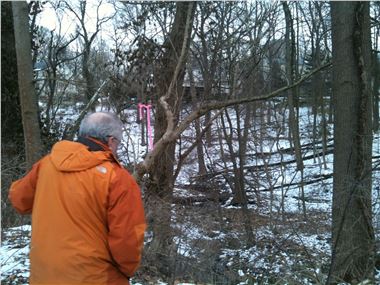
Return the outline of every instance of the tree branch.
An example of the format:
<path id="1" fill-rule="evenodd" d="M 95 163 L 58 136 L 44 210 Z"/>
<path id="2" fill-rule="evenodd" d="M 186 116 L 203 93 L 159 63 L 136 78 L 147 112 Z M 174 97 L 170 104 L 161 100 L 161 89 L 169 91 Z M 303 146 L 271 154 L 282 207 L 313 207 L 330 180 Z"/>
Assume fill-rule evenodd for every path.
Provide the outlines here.
<path id="1" fill-rule="evenodd" d="M 81 122 L 84 117 L 96 101 L 101 93 L 101 92 L 106 85 L 107 85 L 111 78 L 107 78 L 101 85 L 97 90 L 88 103 L 85 107 L 81 112 L 76 120 L 72 126 L 68 131 L 64 133 L 63 137 L 67 140 L 72 140 L 74 137 L 75 133 L 79 128 Z"/>
<path id="2" fill-rule="evenodd" d="M 159 102 L 163 108 L 165 112 L 167 123 L 167 127 L 165 132 L 161 138 L 157 141 L 153 150 L 149 152 L 144 161 L 138 164 L 137 168 L 136 177 L 139 182 L 145 173 L 149 170 L 157 154 L 161 152 L 165 145 L 173 141 L 178 137 L 177 132 L 174 131 L 175 127 L 174 119 L 174 115 L 167 101 L 172 93 L 176 84 L 178 76 L 185 63 L 187 52 L 186 52 L 191 31 L 192 21 L 192 17 L 194 2 L 190 2 L 188 7 L 184 37 L 181 50 L 181 53 L 169 87 L 165 95 L 160 97 Z"/>
<path id="3" fill-rule="evenodd" d="M 183 131 L 187 129 L 194 120 L 200 118 L 208 112 L 212 110 L 222 109 L 230 106 L 257 101 L 266 100 L 278 96 L 284 92 L 299 85 L 311 77 L 316 73 L 332 65 L 333 63 L 329 62 L 311 71 L 292 84 L 285 86 L 265 95 L 253 97 L 244 97 L 246 98 L 228 100 L 224 102 L 213 102 L 204 105 L 200 108 L 194 111 L 189 115 L 174 129 L 174 126 L 168 127 L 164 135 L 156 142 L 155 147 L 152 151 L 148 153 L 144 161 L 139 163 L 137 166 L 135 176 L 138 181 L 140 181 L 144 174 L 147 173 L 153 162 L 154 158 L 162 149 L 165 145 L 177 139 Z M 166 95 L 160 98 L 164 105 L 163 106 L 167 112 L 168 115 L 172 114 L 164 97 L 167 96 L 174 85 L 171 84 Z M 176 70 L 180 68 L 181 59 L 178 63 Z M 173 76 L 172 84 L 175 79 Z M 181 56 L 182 58 L 182 51 Z"/>
<path id="4" fill-rule="evenodd" d="M 180 155 L 180 158 L 177 164 L 177 167 L 174 174 L 174 180 L 175 180 L 179 173 L 184 160 L 187 158 L 187 157 L 196 146 L 202 138 L 206 132 L 211 126 L 214 120 L 221 114 L 223 110 L 219 110 L 216 115 L 213 116 L 208 123 L 204 128 L 196 139 L 193 143 L 184 153 Z"/>
<path id="5" fill-rule="evenodd" d="M 299 85 L 303 82 L 308 79 L 316 73 L 327 67 L 331 66 L 331 62 L 321 66 L 313 70 L 299 79 L 299 80 L 292 84 L 285 86 L 270 93 L 265 95 L 253 97 L 248 97 L 237 99 L 228 100 L 223 102 L 215 101 L 204 105 L 199 109 L 194 111 L 181 122 L 177 128 L 176 133 L 180 134 L 189 126 L 192 121 L 204 115 L 208 112 L 212 110 L 220 109 L 239 104 L 265 100 L 278 96 L 282 93 Z"/>

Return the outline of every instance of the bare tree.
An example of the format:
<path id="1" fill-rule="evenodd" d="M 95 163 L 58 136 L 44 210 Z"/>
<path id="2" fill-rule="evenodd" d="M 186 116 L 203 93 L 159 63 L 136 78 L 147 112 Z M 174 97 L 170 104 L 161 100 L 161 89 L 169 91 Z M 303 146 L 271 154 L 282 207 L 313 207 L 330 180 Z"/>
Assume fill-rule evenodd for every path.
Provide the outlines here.
<path id="1" fill-rule="evenodd" d="M 74 41 L 75 41 L 78 35 L 74 36 L 69 39 L 65 39 L 61 34 L 61 25 L 59 24 L 58 32 L 54 31 L 50 31 L 40 36 L 40 42 L 47 42 L 39 48 L 39 53 L 37 57 L 41 66 L 40 70 L 35 73 L 39 74 L 37 79 L 41 86 L 38 93 L 38 98 L 42 100 L 46 98 L 46 106 L 41 112 L 41 120 L 43 124 L 42 130 L 44 135 L 48 136 L 56 132 L 55 128 L 57 123 L 56 115 L 58 110 L 62 105 L 65 97 L 66 101 L 71 93 L 67 91 L 71 85 L 72 87 L 72 80 L 75 75 L 75 70 L 69 69 L 68 63 L 75 60 L 79 55 L 70 51 L 69 45 Z M 71 72 L 67 72 L 68 68 Z"/>
<path id="2" fill-rule="evenodd" d="M 303 180 L 304 167 L 303 162 L 301 150 L 300 136 L 299 131 L 299 123 L 297 113 L 298 113 L 298 107 L 295 101 L 298 100 L 299 90 L 299 86 L 295 86 L 295 88 L 291 90 L 288 97 L 289 111 L 289 124 L 292 141 L 294 144 L 294 149 L 295 155 L 297 162 L 297 170 L 301 172 L 301 183 L 300 187 L 302 204 L 302 208 L 305 220 L 306 218 L 306 209 L 304 193 Z M 298 63 L 296 55 L 296 42 L 294 29 L 293 24 L 293 19 L 289 7 L 288 3 L 284 1 L 282 3 L 285 15 L 286 23 L 286 33 L 285 37 L 286 43 L 286 71 L 288 80 L 292 84 L 296 80 L 298 72 Z M 296 113 L 295 108 L 297 108 L 297 112 Z"/>
<path id="3" fill-rule="evenodd" d="M 23 131 L 18 83 L 17 72 L 17 62 L 15 46 L 14 29 L 12 10 L 12 3 L 9 1 L 1 1 L 1 25 L 2 29 L 1 40 L 1 62 L 2 66 L 1 71 L 1 120 L 2 124 L 1 128 L 2 140 L 2 155 L 9 154 L 10 152 L 10 148 L 15 148 L 16 153 L 20 151 L 19 147 L 23 145 Z"/>
<path id="4" fill-rule="evenodd" d="M 380 87 L 380 50 L 376 50 L 372 52 L 372 65 L 373 87 L 373 124 L 374 122 L 373 128 L 374 132 L 378 132 L 380 128 L 380 122 L 379 124 L 380 118 L 379 114 L 380 102 L 380 91 L 379 93 Z"/>
<path id="5" fill-rule="evenodd" d="M 299 9 L 306 20 L 306 22 L 308 29 L 308 36 L 310 40 L 311 49 L 308 62 L 310 67 L 313 69 L 319 66 L 327 55 L 328 54 L 327 47 L 322 45 L 326 40 L 327 34 L 325 31 L 324 17 L 322 12 L 324 3 L 320 2 L 309 2 L 307 7 L 308 11 L 305 10 L 302 5 L 298 5 Z M 322 84 L 327 81 L 325 74 L 319 73 L 311 79 L 311 97 L 309 101 L 312 106 L 313 122 L 313 133 L 312 138 L 314 142 L 313 151 L 314 156 L 317 156 L 317 143 L 321 136 L 322 138 L 322 145 L 323 147 L 322 158 L 325 168 L 327 167 L 326 162 L 325 155 L 327 147 L 327 123 L 325 107 L 324 96 L 327 92 L 326 84 Z M 319 113 L 321 117 L 321 124 L 318 123 L 318 117 Z M 318 154 L 318 160 L 320 163 L 320 158 Z"/>
<path id="6" fill-rule="evenodd" d="M 103 1 L 99 1 L 96 6 L 95 28 L 95 32 L 90 32 L 87 22 L 88 20 L 88 9 L 87 5 L 92 3 L 85 1 L 79 1 L 79 7 L 75 7 L 67 1 L 65 4 L 66 8 L 70 10 L 78 22 L 77 25 L 77 31 L 82 42 L 82 73 L 85 83 L 85 103 L 89 102 L 95 93 L 99 85 L 94 76 L 93 71 L 90 66 L 90 60 L 92 53 L 93 44 L 96 38 L 100 31 L 103 24 L 112 19 L 113 15 L 109 16 L 101 17 L 100 12 Z M 94 105 L 90 108 L 94 111 Z"/>
<path id="7" fill-rule="evenodd" d="M 225 41 L 224 37 L 225 27 L 231 19 L 231 16 L 227 17 L 227 13 L 231 15 L 231 10 L 234 5 L 230 3 L 224 3 L 221 5 L 218 3 L 206 2 L 199 5 L 199 13 L 196 23 L 197 27 L 195 31 L 194 39 L 191 50 L 196 63 L 199 67 L 199 70 L 202 75 L 203 86 L 203 90 L 198 99 L 201 102 L 209 100 L 216 96 L 215 91 L 217 76 L 215 76 L 218 67 L 221 63 L 221 57 L 222 51 L 225 47 Z M 211 147 L 212 141 L 211 127 L 206 133 L 206 144 Z M 205 116 L 205 126 L 209 123 L 211 117 L 211 113 L 207 113 Z"/>
<path id="8" fill-rule="evenodd" d="M 197 149 L 198 172 L 199 177 L 200 176 L 205 175 L 207 171 L 205 163 L 205 159 L 203 147 L 202 137 L 200 137 L 201 133 L 201 126 L 200 119 L 197 119 L 194 121 L 197 141 L 196 149 Z M 200 103 L 198 102 L 196 88 L 194 78 L 193 70 L 191 66 L 192 63 L 190 63 L 188 69 L 188 70 L 190 85 L 191 101 L 192 99 L 193 108 L 196 109 L 199 107 Z M 212 128 L 207 128 L 210 129 Z"/>
<path id="9" fill-rule="evenodd" d="M 239 150 L 234 150 L 233 143 L 233 134 L 234 132 L 231 119 L 227 110 L 225 110 L 225 116 L 228 122 L 228 128 L 222 115 L 221 120 L 223 128 L 224 137 L 227 143 L 228 148 L 230 157 L 230 161 L 232 161 L 233 167 L 233 176 L 232 181 L 227 180 L 229 183 L 231 188 L 234 193 L 234 199 L 232 203 L 241 206 L 244 221 L 244 225 L 247 238 L 247 244 L 251 246 L 255 245 L 255 237 L 253 231 L 252 224 L 248 208 L 248 198 L 246 192 L 244 178 L 244 174 L 245 152 L 242 152 L 243 147 L 242 133 L 240 123 L 240 113 L 239 106 L 234 106 L 236 117 L 237 115 L 237 128 Z M 229 130 L 227 133 L 227 129 Z"/>
<path id="10" fill-rule="evenodd" d="M 185 64 L 190 42 L 190 36 L 192 29 L 192 25 L 196 4 L 193 2 L 178 2 L 176 5 L 176 10 L 174 22 L 169 35 L 164 43 L 165 51 L 162 57 L 162 61 L 161 70 L 159 70 L 157 92 L 159 96 L 155 117 L 155 127 L 154 142 L 166 137 L 177 125 L 181 108 L 181 98 Z M 157 146 L 152 152 L 156 155 L 147 154 L 150 158 L 149 179 L 146 186 L 148 200 L 156 205 L 152 209 L 154 213 L 151 217 L 154 219 L 152 226 L 154 236 L 151 246 L 156 256 L 158 265 L 160 264 L 160 271 L 170 276 L 171 272 L 170 260 L 169 256 L 172 243 L 172 232 L 170 227 L 171 217 L 171 203 L 173 195 L 173 189 L 174 183 L 173 179 L 174 169 L 175 141 L 171 141 L 157 150 Z"/>
<path id="11" fill-rule="evenodd" d="M 371 2 L 371 9 L 373 16 L 371 19 L 371 27 L 373 36 L 372 39 L 372 64 L 373 96 L 373 128 L 374 132 L 378 132 L 380 128 L 380 118 L 379 114 L 380 102 L 380 46 L 380 23 L 379 19 L 380 15 L 380 2 Z"/>
<path id="12" fill-rule="evenodd" d="M 15 42 L 17 58 L 18 80 L 19 84 L 20 98 L 22 116 L 24 136 L 27 167 L 29 168 L 41 157 L 43 148 L 41 140 L 38 116 L 38 107 L 33 80 L 33 73 L 31 51 L 31 37 L 29 29 L 29 25 L 28 6 L 26 2 L 22 1 L 17 1 L 12 3 L 13 17 L 14 22 Z"/>
<path id="13" fill-rule="evenodd" d="M 171 125 L 170 128 L 167 128 L 165 133 L 155 144 L 154 148 L 136 168 L 135 177 L 140 181 L 147 172 L 152 168 L 155 157 L 156 158 L 157 154 L 161 152 L 164 146 L 178 139 L 182 132 L 187 129 L 194 120 L 203 116 L 211 110 L 219 110 L 227 107 L 251 102 L 268 100 L 275 97 L 282 96 L 284 92 L 293 88 L 301 84 L 322 70 L 331 66 L 331 62 L 328 62 L 323 65 L 305 74 L 293 84 L 284 86 L 269 93 L 254 97 L 247 97 L 232 99 L 220 102 L 221 101 L 212 101 L 201 106 L 182 119 L 177 126 Z"/>
<path id="14" fill-rule="evenodd" d="M 342 281 L 353 283 L 359 283 L 367 279 L 373 280 L 374 264 L 374 234 L 372 220 L 372 129 L 372 94 L 370 86 L 370 49 L 371 45 L 369 19 L 369 2 L 331 2 L 333 57 L 333 90 L 335 102 L 334 117 L 334 170 L 332 223 L 332 261 L 327 284 L 336 284 Z"/>

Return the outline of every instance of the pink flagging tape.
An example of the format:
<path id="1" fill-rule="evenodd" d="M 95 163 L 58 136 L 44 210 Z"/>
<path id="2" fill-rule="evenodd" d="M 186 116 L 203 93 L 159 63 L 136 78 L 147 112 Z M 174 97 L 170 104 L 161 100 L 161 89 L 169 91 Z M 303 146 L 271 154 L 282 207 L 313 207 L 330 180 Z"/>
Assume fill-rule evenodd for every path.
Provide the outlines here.
<path id="1" fill-rule="evenodd" d="M 152 105 L 150 104 L 145 105 L 145 104 L 138 103 L 139 112 L 139 116 L 140 120 L 142 120 L 143 114 L 143 109 L 147 110 L 146 111 L 147 122 L 148 140 L 148 151 L 153 150 L 153 141 L 151 123 L 150 119 L 151 113 L 151 109 Z"/>

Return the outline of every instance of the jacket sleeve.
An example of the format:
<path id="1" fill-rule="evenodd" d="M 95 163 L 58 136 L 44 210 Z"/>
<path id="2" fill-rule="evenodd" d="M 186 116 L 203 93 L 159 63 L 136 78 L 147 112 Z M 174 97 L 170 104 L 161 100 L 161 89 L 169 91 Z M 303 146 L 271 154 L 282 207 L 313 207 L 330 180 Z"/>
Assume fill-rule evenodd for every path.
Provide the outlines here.
<path id="1" fill-rule="evenodd" d="M 31 171 L 27 173 L 24 177 L 12 183 L 10 188 L 8 197 L 11 203 L 16 210 L 21 214 L 31 214 L 32 212 L 37 181 L 40 164 L 40 161 L 33 165 Z"/>
<path id="2" fill-rule="evenodd" d="M 146 226 L 142 199 L 139 187 L 131 175 L 124 169 L 117 167 L 115 176 L 111 182 L 109 196 L 109 205 L 107 214 L 109 231 L 108 236 L 108 243 L 113 258 L 116 263 L 119 270 L 128 277 L 132 277 L 140 264 L 144 238 L 144 234 Z"/>

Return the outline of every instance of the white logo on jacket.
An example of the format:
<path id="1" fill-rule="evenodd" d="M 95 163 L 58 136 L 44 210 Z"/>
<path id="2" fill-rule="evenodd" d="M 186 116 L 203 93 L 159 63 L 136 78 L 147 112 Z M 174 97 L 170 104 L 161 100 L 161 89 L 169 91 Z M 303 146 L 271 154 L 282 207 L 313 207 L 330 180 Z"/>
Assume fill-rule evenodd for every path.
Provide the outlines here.
<path id="1" fill-rule="evenodd" d="M 96 169 L 100 172 L 104 174 L 107 173 L 107 169 L 105 167 L 101 166 L 97 166 Z"/>

